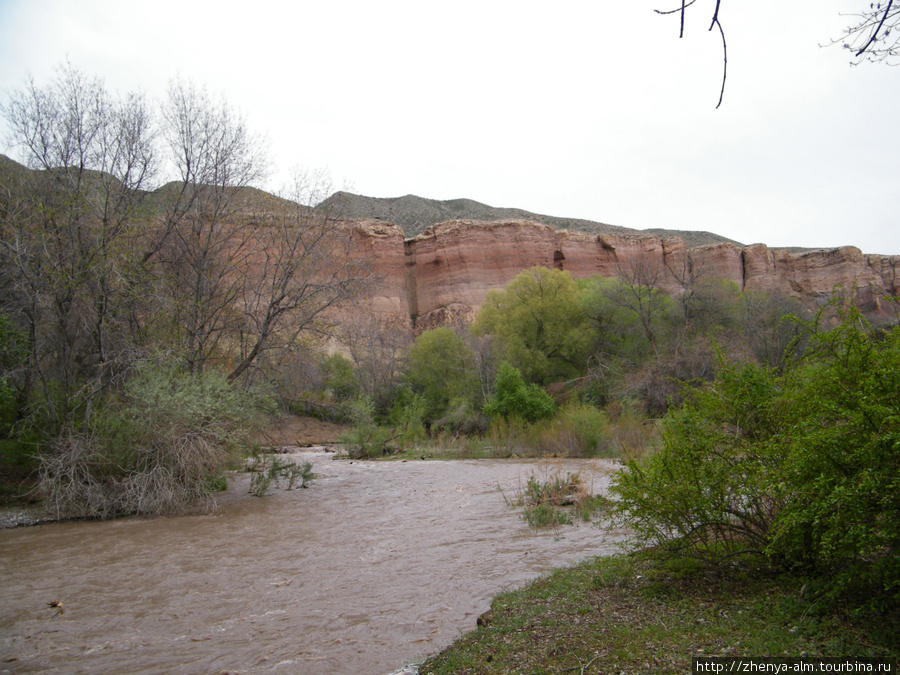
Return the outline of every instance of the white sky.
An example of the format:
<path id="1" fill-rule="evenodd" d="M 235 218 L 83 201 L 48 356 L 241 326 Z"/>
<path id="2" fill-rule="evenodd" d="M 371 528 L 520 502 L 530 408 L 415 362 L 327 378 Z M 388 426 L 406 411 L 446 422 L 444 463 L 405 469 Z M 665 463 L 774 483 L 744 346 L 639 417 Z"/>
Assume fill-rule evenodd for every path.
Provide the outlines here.
<path id="1" fill-rule="evenodd" d="M 847 52 L 838 47 L 820 48 L 852 20 L 839 15 L 868 6 L 868 0 L 722 0 L 721 18 L 728 42 L 728 77 L 724 104 L 716 110 L 723 63 L 719 34 L 707 32 L 715 0 L 699 0 L 688 12 L 685 39 L 678 40 L 678 17 L 653 14 L 680 5 L 677 0 L 453 0 L 308 0 L 247 2 L 183 0 L 0 0 L 0 102 L 30 75 L 45 84 L 64 59 L 118 91 L 138 89 L 160 98 L 176 74 L 219 92 L 244 113 L 253 128 L 267 135 L 276 165 L 269 187 L 277 185 L 290 167 L 328 168 L 335 180 L 359 194 L 386 198 L 412 194 L 435 199 L 471 198 L 497 207 L 516 207 L 551 215 L 584 218 L 628 227 L 709 230 L 745 243 L 826 247 L 851 244 L 868 253 L 900 254 L 900 69 L 870 64 L 851 69 Z M 0 151 L 16 156 L 1 140 Z"/>

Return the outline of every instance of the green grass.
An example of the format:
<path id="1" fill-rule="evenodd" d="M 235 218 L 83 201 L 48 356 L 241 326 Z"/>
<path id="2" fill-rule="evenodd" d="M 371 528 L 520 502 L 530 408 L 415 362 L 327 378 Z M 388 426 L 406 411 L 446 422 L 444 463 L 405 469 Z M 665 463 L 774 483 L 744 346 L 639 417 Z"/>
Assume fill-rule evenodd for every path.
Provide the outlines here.
<path id="1" fill-rule="evenodd" d="M 772 575 L 754 566 L 713 571 L 686 560 L 661 562 L 644 553 L 595 559 L 572 568 L 559 570 L 522 589 L 501 594 L 494 599 L 491 610 L 480 618 L 478 628 L 420 666 L 420 674 L 593 673 L 689 673 L 694 656 L 864 656 L 897 658 L 900 653 L 900 616 L 857 614 L 838 608 L 822 609 L 814 597 L 800 594 L 805 582 L 801 578 Z"/>

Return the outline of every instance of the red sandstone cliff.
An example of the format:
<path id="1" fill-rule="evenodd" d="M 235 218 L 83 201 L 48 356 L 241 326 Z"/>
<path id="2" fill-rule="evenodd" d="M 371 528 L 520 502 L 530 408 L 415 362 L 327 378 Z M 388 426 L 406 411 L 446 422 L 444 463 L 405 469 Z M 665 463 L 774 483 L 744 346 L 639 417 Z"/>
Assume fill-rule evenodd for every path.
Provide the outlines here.
<path id="1" fill-rule="evenodd" d="M 856 247 L 846 247 L 795 254 L 758 244 L 741 248 L 730 243 L 688 249 L 681 239 L 647 235 L 597 234 L 555 229 L 546 225 L 525 221 L 480 222 L 455 220 L 427 228 L 422 234 L 404 241 L 401 228 L 381 221 L 358 221 L 353 228 L 359 253 L 369 259 L 377 281 L 370 307 L 378 315 L 404 321 L 414 316 L 418 328 L 427 328 L 474 315 L 489 290 L 501 288 L 522 270 L 538 265 L 566 270 L 575 278 L 632 274 L 635 270 L 656 271 L 662 283 L 672 289 L 677 288 L 677 277 L 689 263 L 703 274 L 732 280 L 742 289 L 787 293 L 811 301 L 829 296 L 836 285 L 855 290 L 856 300 L 868 310 L 878 310 L 885 296 L 900 296 L 900 256 L 863 255 Z"/>

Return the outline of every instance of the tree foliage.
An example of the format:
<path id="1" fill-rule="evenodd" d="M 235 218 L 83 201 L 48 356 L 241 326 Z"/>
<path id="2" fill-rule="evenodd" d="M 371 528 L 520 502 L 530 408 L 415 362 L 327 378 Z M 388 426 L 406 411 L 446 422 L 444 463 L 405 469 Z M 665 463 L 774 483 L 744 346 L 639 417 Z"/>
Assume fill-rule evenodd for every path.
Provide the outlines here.
<path id="1" fill-rule="evenodd" d="M 249 379 L 262 362 L 276 363 L 280 354 L 289 353 L 302 335 L 321 329 L 323 314 L 358 291 L 366 270 L 350 252 L 352 241 L 330 213 L 312 210 L 304 200 L 321 198 L 320 186 L 298 178 L 282 199 L 262 194 L 251 187 L 265 175 L 268 161 L 263 143 L 227 102 L 188 82 L 173 81 L 165 100 L 157 104 L 138 94 L 116 95 L 68 64 L 48 85 L 30 84 L 12 93 L 0 112 L 10 127 L 10 143 L 31 171 L 5 161 L 0 169 L 0 282 L 2 309 L 29 338 L 28 387 L 55 429 L 87 422 L 95 401 L 127 378 L 131 364 L 152 354 L 163 343 L 169 358 L 197 375 L 209 367 L 227 371 L 231 379 Z M 160 188 L 160 180 L 174 178 Z"/>
<path id="2" fill-rule="evenodd" d="M 645 460 L 629 462 L 628 470 L 617 477 L 614 489 L 621 498 L 617 509 L 645 543 L 664 544 L 713 561 L 744 553 L 764 554 L 777 564 L 811 570 L 827 580 L 825 592 L 832 596 L 851 589 L 878 590 L 877 601 L 900 601 L 900 568 L 896 554 L 900 545 L 898 482 L 900 455 L 900 326 L 883 333 L 876 331 L 854 310 L 846 310 L 838 327 L 814 333 L 811 348 L 800 363 L 782 375 L 764 365 L 726 365 L 710 385 L 690 392 L 683 406 L 666 416 L 661 450 Z"/>
<path id="3" fill-rule="evenodd" d="M 405 379 L 415 391 L 423 396 L 426 403 L 425 418 L 429 423 L 438 420 L 445 414 L 452 403 L 475 405 L 479 388 L 475 364 L 475 355 L 459 334 L 449 328 L 444 327 L 423 332 L 408 349 L 405 366 Z"/>
<path id="4" fill-rule="evenodd" d="M 494 336 L 502 357 L 518 368 L 527 380 L 543 384 L 578 375 L 584 367 L 590 341 L 590 330 L 580 300 L 578 287 L 567 272 L 539 267 L 534 267 L 519 274 L 501 291 L 491 291 L 486 297 L 473 327 L 476 334 L 490 334 Z"/>
<path id="5" fill-rule="evenodd" d="M 505 419 L 516 417 L 531 422 L 552 417 L 556 409 L 556 405 L 550 396 L 534 383 L 526 384 L 517 368 L 506 362 L 502 362 L 495 383 L 495 394 L 485 403 L 484 412 L 491 416 L 501 416 Z"/>

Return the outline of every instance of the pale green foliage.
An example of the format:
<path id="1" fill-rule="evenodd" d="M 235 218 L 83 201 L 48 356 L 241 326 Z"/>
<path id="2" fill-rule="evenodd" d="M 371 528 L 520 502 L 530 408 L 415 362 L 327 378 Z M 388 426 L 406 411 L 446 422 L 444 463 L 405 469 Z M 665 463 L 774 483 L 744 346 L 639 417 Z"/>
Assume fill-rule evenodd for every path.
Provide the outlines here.
<path id="1" fill-rule="evenodd" d="M 423 395 L 414 393 L 407 389 L 401 389 L 392 406 L 390 417 L 390 422 L 400 435 L 401 441 L 405 444 L 424 439 L 425 434 L 425 427 L 424 423 L 427 406 L 427 402 Z"/>
<path id="2" fill-rule="evenodd" d="M 186 434 L 199 435 L 223 447 L 245 447 L 248 432 L 261 422 L 261 413 L 274 412 L 274 402 L 254 391 L 247 391 L 232 383 L 220 372 L 213 371 L 197 376 L 176 368 L 147 365 L 140 370 L 136 376 L 129 380 L 124 389 L 126 403 L 122 412 L 135 424 L 141 427 L 145 434 L 163 438 Z"/>
<path id="3" fill-rule="evenodd" d="M 352 362 L 340 354 L 336 353 L 328 356 L 324 359 L 322 368 L 325 379 L 325 386 L 335 399 L 339 401 L 350 399 L 359 394 L 361 387 Z"/>
<path id="4" fill-rule="evenodd" d="M 238 389 L 219 373 L 211 371 L 194 377 L 178 369 L 147 365 L 129 382 L 121 395 L 108 401 L 105 407 L 92 415 L 90 427 L 80 430 L 72 430 L 55 441 L 52 451 L 41 456 L 40 488 L 49 505 L 60 515 L 90 517 L 111 517 L 128 513 L 157 514 L 181 511 L 221 486 L 223 473 L 247 446 L 248 436 L 263 412 L 272 411 L 271 401 L 257 394 Z"/>
<path id="5" fill-rule="evenodd" d="M 581 299 L 585 313 L 589 318 L 594 334 L 594 347 L 595 353 L 611 358 L 620 359 L 630 363 L 637 363 L 652 354 L 652 346 L 647 337 L 640 313 L 629 304 L 634 297 L 640 299 L 649 294 L 649 290 L 631 292 L 631 285 L 625 280 L 618 277 L 602 277 L 596 276 L 579 283 L 583 290 Z M 647 327 L 654 333 L 663 333 L 665 326 L 663 312 L 655 312 L 647 320 Z"/>
<path id="6" fill-rule="evenodd" d="M 567 272 L 539 267 L 534 267 L 519 274 L 501 291 L 496 290 L 489 292 L 482 305 L 473 328 L 476 334 L 492 334 L 503 358 L 518 368 L 528 381 L 544 384 L 578 375 L 584 367 L 591 343 L 591 331 L 581 303 L 578 287 Z"/>
<path id="7" fill-rule="evenodd" d="M 375 458 L 390 454 L 396 449 L 392 442 L 400 435 L 391 429 L 378 424 L 375 418 L 375 406 L 371 399 L 364 397 L 358 397 L 349 407 L 349 415 L 353 425 L 351 429 L 340 436 L 337 441 L 346 447 L 348 456 L 352 458 Z"/>
<path id="8" fill-rule="evenodd" d="M 592 405 L 573 401 L 561 408 L 553 418 L 544 422 L 539 434 L 540 445 L 551 453 L 574 457 L 595 457 L 602 454 L 614 454 L 608 420 L 605 413 Z"/>

